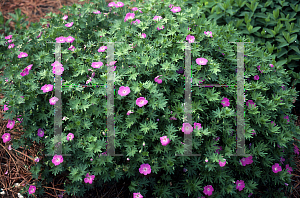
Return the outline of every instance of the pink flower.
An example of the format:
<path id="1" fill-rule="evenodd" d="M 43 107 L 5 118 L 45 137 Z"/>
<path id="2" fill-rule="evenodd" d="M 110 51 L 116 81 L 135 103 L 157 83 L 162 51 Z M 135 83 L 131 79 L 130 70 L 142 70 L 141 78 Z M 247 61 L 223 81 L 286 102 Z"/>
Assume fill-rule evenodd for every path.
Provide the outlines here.
<path id="1" fill-rule="evenodd" d="M 196 126 L 199 131 L 201 128 L 202 128 L 200 123 L 196 123 L 195 121 L 194 125 L 194 129 L 196 129 Z"/>
<path id="2" fill-rule="evenodd" d="M 28 190 L 28 193 L 31 194 L 35 193 L 36 189 L 36 187 L 32 185 L 31 185 Z"/>
<path id="3" fill-rule="evenodd" d="M 40 128 L 39 127 L 37 135 L 40 137 L 43 137 L 44 135 L 44 130 Z"/>
<path id="4" fill-rule="evenodd" d="M 146 34 L 144 33 L 142 33 L 141 38 L 146 38 Z"/>
<path id="5" fill-rule="evenodd" d="M 73 133 L 69 133 L 67 136 L 67 140 L 70 141 L 71 140 L 72 141 L 74 137 L 74 134 Z"/>
<path id="6" fill-rule="evenodd" d="M 169 7 L 170 8 L 171 8 L 175 5 L 170 4 Z"/>
<path id="7" fill-rule="evenodd" d="M 72 45 L 71 44 L 70 48 L 67 49 L 73 51 L 77 49 Z"/>
<path id="8" fill-rule="evenodd" d="M 156 16 L 152 19 L 156 21 L 160 21 L 161 18 L 162 20 L 162 17 L 160 16 Z"/>
<path id="9" fill-rule="evenodd" d="M 44 93 L 49 92 L 53 90 L 53 85 L 49 84 L 44 85 L 41 89 L 41 91 L 42 89 Z"/>
<path id="10" fill-rule="evenodd" d="M 275 163 L 272 167 L 273 172 L 276 173 L 282 171 L 281 165 L 280 167 L 278 163 Z"/>
<path id="11" fill-rule="evenodd" d="M 224 167 L 226 164 L 226 158 L 225 160 L 224 158 L 225 161 L 223 162 L 222 163 L 219 159 L 219 163 L 220 167 Z"/>
<path id="12" fill-rule="evenodd" d="M 66 27 L 71 27 L 73 24 L 73 22 L 65 24 Z"/>
<path id="13" fill-rule="evenodd" d="M 101 14 L 101 13 L 98 9 L 96 12 L 92 12 L 95 14 Z"/>
<path id="14" fill-rule="evenodd" d="M 256 107 L 255 103 L 251 100 L 248 100 L 246 103 L 246 104 L 248 107 L 250 103 L 251 108 L 252 106 Z"/>
<path id="15" fill-rule="evenodd" d="M 189 43 L 193 43 L 195 39 L 195 37 L 190 35 L 187 35 L 186 40 L 188 40 Z"/>
<path id="16" fill-rule="evenodd" d="M 292 170 L 293 171 L 292 167 L 289 167 L 289 164 L 286 164 L 286 169 L 289 174 L 291 174 Z"/>
<path id="17" fill-rule="evenodd" d="M 189 134 L 193 131 L 193 127 L 188 123 L 183 123 L 182 132 L 184 132 L 184 134 Z"/>
<path id="18" fill-rule="evenodd" d="M 127 113 L 127 115 L 131 115 L 129 114 L 134 113 L 129 110 Z"/>
<path id="19" fill-rule="evenodd" d="M 125 96 L 129 94 L 130 92 L 130 88 L 128 87 L 121 86 L 118 91 L 118 94 L 121 96 Z"/>
<path id="20" fill-rule="evenodd" d="M 55 67 L 64 66 L 62 64 L 57 61 L 55 61 L 55 62 L 51 64 L 51 66 Z"/>
<path id="21" fill-rule="evenodd" d="M 8 49 L 14 48 L 15 45 L 14 44 L 10 44 L 8 47 Z"/>
<path id="22" fill-rule="evenodd" d="M 134 13 L 127 13 L 125 17 L 124 22 L 125 22 L 130 19 L 132 19 L 130 20 L 134 19 L 135 15 Z"/>
<path id="23" fill-rule="evenodd" d="M 65 43 L 65 37 L 59 37 L 57 38 L 56 39 L 56 43 Z"/>
<path id="24" fill-rule="evenodd" d="M 121 2 L 117 2 L 115 5 L 116 8 L 121 7 L 125 6 L 123 5 L 125 4 Z"/>
<path id="25" fill-rule="evenodd" d="M 203 33 L 209 37 L 213 37 L 212 34 L 212 32 L 210 31 L 206 31 L 208 32 L 204 31 L 205 32 Z"/>
<path id="26" fill-rule="evenodd" d="M 12 148 L 10 144 L 8 147 L 8 150 L 12 150 Z"/>
<path id="27" fill-rule="evenodd" d="M 242 180 L 237 180 L 236 185 L 236 189 L 240 191 L 242 191 L 244 189 L 245 185 L 244 181 Z"/>
<path id="28" fill-rule="evenodd" d="M 71 36 L 69 36 L 65 38 L 65 42 L 71 43 L 76 39 Z M 72 23 L 73 25 L 73 22 Z M 71 26 L 72 26 L 72 25 L 71 24 Z"/>
<path id="29" fill-rule="evenodd" d="M 12 35 L 8 35 L 10 36 L 6 36 L 5 39 L 11 39 L 12 37 Z"/>
<path id="30" fill-rule="evenodd" d="M 162 27 L 162 29 L 160 29 L 158 26 L 157 29 L 160 30 L 165 29 L 164 28 L 163 24 Z"/>
<path id="31" fill-rule="evenodd" d="M 13 129 L 14 125 L 15 125 L 15 121 L 14 120 L 10 120 L 9 118 L 7 125 L 7 128 L 12 129 Z"/>
<path id="32" fill-rule="evenodd" d="M 50 105 L 55 105 L 56 103 L 59 99 L 57 97 L 53 97 L 50 99 L 49 100 Z"/>
<path id="33" fill-rule="evenodd" d="M 274 67 L 274 65 L 273 64 L 269 64 L 269 66 Z"/>
<path id="34" fill-rule="evenodd" d="M 100 62 L 92 62 L 92 65 L 90 65 L 94 68 L 99 68 L 104 65 L 103 64 L 100 60 Z"/>
<path id="35" fill-rule="evenodd" d="M 171 10 L 173 13 L 180 12 L 181 11 L 181 7 L 173 7 Z"/>
<path id="36" fill-rule="evenodd" d="M 275 127 L 276 126 L 275 122 L 271 121 L 272 124 L 273 122 Z"/>
<path id="37" fill-rule="evenodd" d="M 147 104 L 149 102 L 143 97 L 141 97 L 136 100 L 136 104 L 140 107 L 141 107 Z"/>
<path id="38" fill-rule="evenodd" d="M 39 158 L 37 157 L 36 156 L 34 160 L 36 161 L 34 162 L 39 162 Z"/>
<path id="39" fill-rule="evenodd" d="M 287 119 L 288 124 L 289 122 L 289 116 L 285 116 L 284 119 Z"/>
<path id="40" fill-rule="evenodd" d="M 158 75 L 160 76 L 155 77 L 154 81 L 158 83 L 159 84 L 161 84 L 162 83 L 162 79 L 158 79 L 158 78 L 163 75 Z"/>
<path id="41" fill-rule="evenodd" d="M 63 73 L 64 69 L 62 66 L 56 66 L 58 67 L 53 67 L 52 69 L 52 73 L 57 75 L 61 75 Z"/>
<path id="42" fill-rule="evenodd" d="M 85 183 L 90 183 L 91 185 L 95 177 L 95 175 L 89 175 L 89 172 L 88 174 L 87 172 L 86 177 L 84 180 Z"/>
<path id="43" fill-rule="evenodd" d="M 63 18 L 61 19 L 65 20 L 69 19 L 68 18 L 67 14 L 66 16 L 65 14 Z"/>
<path id="44" fill-rule="evenodd" d="M 143 196 L 139 193 L 133 193 L 133 198 L 143 198 Z"/>
<path id="45" fill-rule="evenodd" d="M 8 110 L 10 109 L 6 106 L 8 105 L 4 105 L 4 111 Z M 11 107 L 10 105 L 9 107 Z M 7 104 L 8 104 L 8 103 L 7 102 Z"/>
<path id="46" fill-rule="evenodd" d="M 3 143 L 9 142 L 11 139 L 11 135 L 9 133 L 5 133 L 2 135 Z"/>
<path id="47" fill-rule="evenodd" d="M 112 7 L 116 6 L 116 3 L 114 2 L 112 2 L 108 4 L 108 7 Z"/>
<path id="48" fill-rule="evenodd" d="M 250 156 L 247 158 L 242 158 L 240 162 L 242 163 L 242 166 L 246 166 L 248 164 L 252 164 L 253 163 L 252 158 L 254 157 Z"/>
<path id="49" fill-rule="evenodd" d="M 131 22 L 131 24 L 133 23 L 136 24 L 134 23 L 140 24 L 140 20 L 139 19 L 135 19 L 137 20 Z"/>
<path id="50" fill-rule="evenodd" d="M 230 104 L 229 99 L 224 97 L 221 104 L 224 106 L 222 107 L 228 107 Z"/>
<path id="51" fill-rule="evenodd" d="M 29 56 L 28 55 L 28 54 L 24 52 L 20 52 L 20 55 L 19 53 L 18 58 L 21 58 Z"/>
<path id="52" fill-rule="evenodd" d="M 255 75 L 254 78 L 254 80 L 259 80 L 259 76 L 257 75 Z"/>
<path id="53" fill-rule="evenodd" d="M 139 172 L 142 174 L 146 175 L 151 173 L 151 166 L 148 164 L 142 164 L 141 166 L 140 164 Z"/>
<path id="54" fill-rule="evenodd" d="M 200 65 L 206 65 L 208 61 L 207 59 L 203 58 L 197 58 L 196 61 L 197 64 Z"/>
<path id="55" fill-rule="evenodd" d="M 163 146 L 167 146 L 170 142 L 170 140 L 171 139 L 167 138 L 167 136 L 162 136 L 161 138 L 160 136 L 161 143 Z"/>
<path id="56" fill-rule="evenodd" d="M 294 149 L 294 153 L 298 155 L 299 155 L 299 150 L 297 146 L 295 144 Z"/>
<path id="57" fill-rule="evenodd" d="M 204 191 L 203 191 L 205 195 L 211 196 L 213 191 L 214 191 L 213 187 L 210 185 L 208 185 L 204 187 Z"/>
<path id="58" fill-rule="evenodd" d="M 107 49 L 107 46 L 101 46 L 98 50 L 98 52 L 105 52 L 105 49 Z"/>
<path id="59" fill-rule="evenodd" d="M 62 155 L 57 155 L 55 154 L 52 160 L 52 163 L 56 166 L 62 163 L 63 162 L 63 158 Z"/>

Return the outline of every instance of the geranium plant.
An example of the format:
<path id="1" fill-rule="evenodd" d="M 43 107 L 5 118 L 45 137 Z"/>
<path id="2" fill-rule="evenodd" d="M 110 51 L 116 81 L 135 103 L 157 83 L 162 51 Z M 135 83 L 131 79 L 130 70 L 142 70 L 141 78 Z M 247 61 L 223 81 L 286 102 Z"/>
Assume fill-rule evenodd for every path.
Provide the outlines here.
<path id="1" fill-rule="evenodd" d="M 228 42 L 249 42 L 230 25 L 218 26 L 202 16 L 200 5 L 186 9 L 184 1 L 173 1 L 167 0 L 163 2 L 151 0 L 143 4 L 130 2 L 114 2 L 104 5 L 104 0 L 100 3 L 77 5 L 62 8 L 63 15 L 50 14 L 51 18 L 47 28 L 43 28 L 37 23 L 22 35 L 9 35 L 0 37 L 1 49 L 1 65 L 9 64 L 1 78 L 0 84 L 5 92 L 5 96 L 1 103 L 6 110 L 4 118 L 9 120 L 7 132 L 2 137 L 5 144 L 11 141 L 15 149 L 25 144 L 25 138 L 31 141 L 26 143 L 30 146 L 32 141 L 45 143 L 45 153 L 51 155 L 40 161 L 45 167 L 42 178 L 67 172 L 72 183 L 65 185 L 67 194 L 82 196 L 94 183 L 98 186 L 103 182 L 129 177 L 132 181 L 129 188 L 135 198 L 147 195 L 147 187 L 151 187 L 156 197 L 213 196 L 229 196 L 242 197 L 254 192 L 262 177 L 259 173 L 263 172 L 270 176 L 265 181 L 274 181 L 276 185 L 283 185 L 291 180 L 288 171 L 279 168 L 277 162 L 281 155 L 291 155 L 290 150 L 283 154 L 275 144 L 286 147 L 291 139 L 291 134 L 300 132 L 291 121 L 295 119 L 290 113 L 292 98 L 296 96 L 295 90 L 281 88 L 287 74 L 273 59 L 272 55 L 253 44 L 245 45 L 244 76 L 252 80 L 244 82 L 247 98 L 245 112 L 245 139 L 252 142 L 252 149 L 245 148 L 245 153 L 252 157 L 230 156 L 236 153 L 236 138 L 234 132 L 237 125 L 235 111 L 237 98 L 236 79 L 237 46 Z M 109 80 L 108 69 L 114 70 L 114 114 L 115 152 L 124 156 L 111 156 L 106 154 L 107 117 L 109 108 L 106 86 Z M 192 123 L 184 122 L 185 85 L 187 72 L 184 63 L 189 60 L 191 64 L 192 102 Z M 62 103 L 62 132 L 61 137 L 62 155 L 55 154 L 54 111 L 57 101 Z M 20 122 L 26 129 L 24 135 L 18 140 L 14 140 L 8 131 L 16 125 L 14 119 L 21 114 Z M 202 156 L 175 156 L 175 154 L 184 154 L 184 139 L 185 135 L 191 135 L 193 152 Z M 61 100 L 57 97 L 53 77 L 62 77 Z M 55 43 L 61 43 L 61 62 L 54 60 Z M 37 182 L 36 188 L 30 187 L 27 194 L 42 193 L 41 184 Z M 223 85 L 223 87 L 198 87 L 205 82 Z M 109 45 L 114 42 L 114 60 L 110 62 Z M 191 58 L 185 57 L 185 50 L 191 50 Z M 154 176 L 162 170 L 162 177 Z M 41 24 L 48 24 L 45 20 L 41 18 Z M 181 165 L 185 166 L 186 174 L 182 170 Z M 190 45 L 191 49 L 186 49 L 186 43 Z M 130 10 L 125 6 L 135 6 Z M 266 138 L 269 142 L 260 142 Z M 271 121 L 277 122 L 275 127 Z M 253 135 L 253 129 L 258 134 Z"/>

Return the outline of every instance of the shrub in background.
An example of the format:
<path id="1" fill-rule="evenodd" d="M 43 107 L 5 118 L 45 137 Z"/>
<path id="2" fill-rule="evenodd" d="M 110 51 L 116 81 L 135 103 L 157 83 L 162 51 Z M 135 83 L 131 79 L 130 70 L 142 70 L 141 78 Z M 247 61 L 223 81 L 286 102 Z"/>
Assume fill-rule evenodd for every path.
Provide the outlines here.
<path id="1" fill-rule="evenodd" d="M 295 90 L 281 87 L 283 83 L 287 84 L 290 78 L 281 63 L 275 62 L 275 56 L 256 44 L 245 44 L 245 79 L 246 100 L 245 117 L 245 134 L 246 144 L 251 143 L 251 147 L 246 146 L 245 153 L 253 155 L 249 158 L 228 156 L 236 152 L 235 130 L 236 88 L 232 86 L 216 88 L 192 87 L 192 111 L 193 124 L 183 123 L 184 109 L 184 83 L 185 43 L 175 43 L 187 41 L 191 44 L 192 84 L 236 84 L 236 45 L 227 42 L 250 42 L 231 25 L 218 26 L 215 22 L 205 19 L 199 5 L 189 8 L 181 1 L 148 2 L 143 3 L 118 3 L 103 7 L 103 2 L 90 5 L 66 7 L 61 9 L 64 15 L 55 15 L 50 13 L 51 19 L 47 29 L 43 29 L 38 23 L 22 35 L 9 35 L 0 37 L 5 50 L 1 50 L 0 59 L 11 61 L 11 65 L 5 72 L 0 82 L 6 94 L 0 104 L 13 113 L 6 112 L 4 118 L 9 120 L 7 128 L 12 129 L 15 123 L 11 120 L 17 116 L 22 125 L 27 127 L 25 133 L 19 140 L 14 140 L 7 132 L 2 138 L 5 144 L 13 143 L 15 149 L 25 144 L 25 139 L 45 143 L 45 154 L 54 154 L 54 105 L 57 101 L 54 95 L 53 84 L 54 73 L 60 71 L 65 84 L 82 84 L 89 83 L 103 85 L 107 82 L 107 64 L 113 64 L 115 71 L 115 139 L 116 153 L 121 153 L 125 157 L 98 157 L 105 155 L 106 109 L 106 87 L 62 87 L 63 126 L 62 141 L 62 154 L 72 154 L 71 157 L 54 156 L 46 158 L 30 169 L 36 179 L 42 165 L 45 169 L 41 178 L 52 182 L 52 175 L 68 172 L 72 184 L 65 185 L 66 193 L 82 197 L 87 190 L 102 185 L 105 181 L 117 180 L 126 177 L 132 179 L 129 189 L 136 197 L 147 194 L 147 189 L 152 189 L 155 197 L 212 196 L 248 197 L 261 183 L 274 182 L 270 187 L 270 196 L 284 196 L 276 189 L 290 183 L 290 167 L 295 167 L 290 158 L 293 153 L 292 136 L 297 137 L 300 130 L 294 125 L 295 116 L 290 113 L 292 98 L 297 95 Z M 183 133 L 193 133 L 193 153 L 201 154 L 201 157 L 189 156 L 174 156 L 184 152 Z M 99 42 L 125 42 L 115 44 L 115 62 L 109 63 L 105 60 L 107 56 L 107 44 Z M 62 63 L 55 62 L 52 55 L 55 51 L 54 45 L 45 42 L 62 42 Z M 43 194 L 43 189 L 38 181 L 34 187 L 26 187 L 28 193 Z M 132 10 L 125 9 L 125 5 L 133 5 Z M 158 172 L 162 173 L 160 178 L 155 176 Z M 283 157 L 285 166 L 281 168 Z M 48 24 L 44 19 L 41 24 Z M 285 147 L 284 152 L 280 147 Z"/>

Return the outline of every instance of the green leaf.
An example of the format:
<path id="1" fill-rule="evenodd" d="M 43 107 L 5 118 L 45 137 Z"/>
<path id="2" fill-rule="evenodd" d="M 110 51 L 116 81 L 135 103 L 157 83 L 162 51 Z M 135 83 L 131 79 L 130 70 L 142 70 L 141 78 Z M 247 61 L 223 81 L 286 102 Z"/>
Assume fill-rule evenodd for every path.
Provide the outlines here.
<path id="1" fill-rule="evenodd" d="M 280 44 L 277 48 L 278 49 L 280 49 L 281 48 L 289 45 L 290 44 L 285 41 L 281 43 Z"/>
<path id="2" fill-rule="evenodd" d="M 289 48 L 293 50 L 299 54 L 300 54 L 299 48 L 295 46 L 289 46 Z M 290 51 L 290 50 L 289 49 L 289 51 Z"/>
<path id="3" fill-rule="evenodd" d="M 288 59 L 283 59 L 285 60 L 281 60 L 276 63 L 276 67 L 279 67 L 285 64 L 286 64 L 287 60 Z"/>
<path id="4" fill-rule="evenodd" d="M 285 48 L 281 48 L 281 51 L 280 52 L 276 54 L 277 58 L 279 58 L 284 55 L 288 53 L 288 52 Z"/>
<path id="5" fill-rule="evenodd" d="M 250 32 L 251 33 L 257 32 L 261 27 L 257 27 L 253 28 Z"/>

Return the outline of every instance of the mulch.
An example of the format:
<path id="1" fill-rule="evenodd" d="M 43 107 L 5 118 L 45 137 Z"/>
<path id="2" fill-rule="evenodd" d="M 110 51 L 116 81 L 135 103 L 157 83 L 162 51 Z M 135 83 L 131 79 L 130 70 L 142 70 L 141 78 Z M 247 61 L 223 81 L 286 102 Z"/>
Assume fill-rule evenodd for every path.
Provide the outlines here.
<path id="1" fill-rule="evenodd" d="M 45 144 L 38 144 L 35 142 L 30 148 L 22 147 L 16 150 L 8 150 L 8 144 L 2 143 L 2 135 L 7 132 L 7 126 L 8 121 L 3 119 L 3 107 L 1 104 L 0 109 L 0 156 L 1 160 L 0 169 L 0 188 L 4 189 L 6 195 L 1 196 L 7 198 L 14 197 L 18 197 L 17 194 L 21 189 L 16 187 L 13 188 L 13 184 L 20 183 L 20 186 L 29 184 L 33 184 L 36 180 L 32 179 L 30 169 L 35 163 L 33 158 L 37 156 L 42 160 L 44 159 L 45 155 L 37 155 L 38 151 L 44 148 Z M 81 2 L 78 0 L 2 0 L 0 3 L 0 11 L 4 17 L 4 22 L 5 22 L 12 17 L 7 13 L 11 13 L 15 14 L 15 9 L 19 8 L 22 14 L 28 16 L 28 18 L 24 20 L 29 22 L 25 29 L 30 28 L 30 23 L 34 23 L 39 22 L 41 18 L 51 19 L 49 16 L 45 17 L 46 14 L 50 12 L 58 14 L 63 14 L 58 10 L 64 6 L 62 5 L 70 6 L 74 4 L 74 3 L 83 5 L 86 2 Z M 117 183 L 106 182 L 101 189 L 95 188 L 87 192 L 86 197 L 111 197 L 128 198 L 133 196 L 128 189 L 131 181 L 123 180 Z M 63 182 L 70 183 L 69 179 L 66 177 L 68 173 L 64 173 L 56 176 L 50 184 L 43 181 L 43 186 L 45 193 L 40 197 L 47 198 L 54 197 L 58 198 L 59 193 L 65 191 Z M 295 156 L 294 160 L 297 165 L 297 169 L 292 171 L 292 186 L 288 186 L 291 188 L 290 192 L 286 192 L 286 195 L 291 198 L 300 197 L 300 183 L 299 179 L 300 175 L 300 161 L 299 156 Z M 13 129 L 8 131 L 12 134 L 12 138 L 19 139 L 24 132 L 23 125 L 22 127 L 17 121 Z M 300 114 L 296 113 L 295 108 L 293 108 L 293 114 L 297 115 L 298 119 L 295 125 L 300 126 Z M 12 21 L 9 23 L 11 30 L 14 30 L 15 23 Z M 258 190 L 260 192 L 266 190 L 266 186 L 260 186 Z M 64 194 L 63 198 L 77 197 Z M 0 100 L 4 97 L 0 89 Z M 4 30 L 0 30 L 0 34 L 4 34 Z M 106 0 L 106 3 L 112 2 L 112 0 Z M 40 174 L 38 180 L 41 181 Z M 145 197 L 151 197 L 150 194 Z M 4 173 L 8 170 L 7 174 Z M 1 69 L 2 72 L 5 69 Z M 4 74 L 0 74 L 1 77 Z"/>

